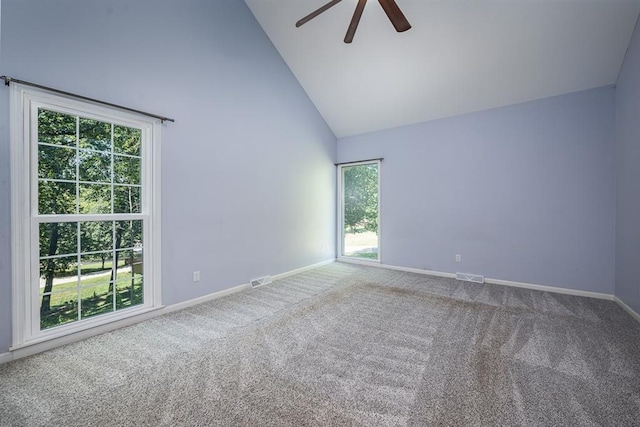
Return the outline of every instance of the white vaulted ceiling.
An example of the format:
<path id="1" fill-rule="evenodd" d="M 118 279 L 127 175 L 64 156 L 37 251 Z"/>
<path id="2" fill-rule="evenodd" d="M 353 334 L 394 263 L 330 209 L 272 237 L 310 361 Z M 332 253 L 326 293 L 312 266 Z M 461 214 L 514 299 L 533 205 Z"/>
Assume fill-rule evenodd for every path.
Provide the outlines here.
<path id="1" fill-rule="evenodd" d="M 301 27 L 295 28 L 296 21 L 330 0 L 245 0 L 247 4 L 306 92 L 337 136 L 342 137 L 553 96 L 615 83 L 640 10 L 640 0 L 396 0 L 413 28 L 405 33 L 396 33 L 377 0 L 369 0 L 352 44 L 342 43 L 357 1 L 345 0 Z"/>

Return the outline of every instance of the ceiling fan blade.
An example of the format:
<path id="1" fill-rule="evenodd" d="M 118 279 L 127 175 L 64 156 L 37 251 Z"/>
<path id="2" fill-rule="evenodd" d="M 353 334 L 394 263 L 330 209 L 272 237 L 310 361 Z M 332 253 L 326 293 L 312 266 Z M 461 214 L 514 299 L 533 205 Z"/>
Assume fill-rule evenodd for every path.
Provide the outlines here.
<path id="1" fill-rule="evenodd" d="M 299 27 L 327 10 L 332 7 L 339 3 L 339 2 L 343 0 L 333 0 L 328 3 L 296 22 L 296 27 Z"/>
<path id="2" fill-rule="evenodd" d="M 355 10 L 344 40 L 345 43 L 352 43 L 357 28 L 364 9 L 366 5 L 367 0 L 359 0 Z"/>
<path id="3" fill-rule="evenodd" d="M 408 30 L 412 27 L 394 0 L 378 0 L 397 32 L 403 32 Z"/>

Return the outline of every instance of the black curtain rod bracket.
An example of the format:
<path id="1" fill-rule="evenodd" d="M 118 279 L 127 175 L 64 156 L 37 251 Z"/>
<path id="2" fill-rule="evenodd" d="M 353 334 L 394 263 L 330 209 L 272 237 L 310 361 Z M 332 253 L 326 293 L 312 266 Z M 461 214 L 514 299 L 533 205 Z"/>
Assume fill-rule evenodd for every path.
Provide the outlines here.
<path id="1" fill-rule="evenodd" d="M 72 93 L 25 81 L 5 76 L 0 76 L 0 79 L 4 79 L 5 86 L 9 86 L 12 83 L 17 83 L 53 92 L 83 100 L 88 101 L 131 112 L 158 119 L 163 123 L 166 121 L 171 122 L 175 122 L 174 119 L 150 113 L 119 105 Z"/>

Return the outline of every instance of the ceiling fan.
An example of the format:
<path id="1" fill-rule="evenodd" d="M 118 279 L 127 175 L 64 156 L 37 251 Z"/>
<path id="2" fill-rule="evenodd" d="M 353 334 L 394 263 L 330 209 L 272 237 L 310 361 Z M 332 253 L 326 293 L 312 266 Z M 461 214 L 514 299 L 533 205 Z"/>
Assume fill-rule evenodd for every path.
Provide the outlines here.
<path id="1" fill-rule="evenodd" d="M 403 32 L 408 30 L 412 27 L 394 0 L 378 0 L 397 32 Z M 358 0 L 358 2 L 344 40 L 345 43 L 351 43 L 353 39 L 367 0 Z M 296 22 L 296 27 L 299 27 L 337 4 L 343 0 L 333 0 Z"/>

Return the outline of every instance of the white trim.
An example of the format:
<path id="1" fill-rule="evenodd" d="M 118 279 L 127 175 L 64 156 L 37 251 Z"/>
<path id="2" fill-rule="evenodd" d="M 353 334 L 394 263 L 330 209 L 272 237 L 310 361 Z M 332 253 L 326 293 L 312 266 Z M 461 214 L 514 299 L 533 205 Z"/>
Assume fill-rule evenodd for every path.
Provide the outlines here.
<path id="1" fill-rule="evenodd" d="M 343 208 L 344 202 L 343 179 L 343 169 L 348 167 L 375 164 L 377 165 L 377 169 L 378 209 L 378 220 L 377 243 L 377 259 L 370 261 L 381 263 L 381 255 L 381 165 L 382 163 L 380 159 L 357 162 L 351 162 L 347 164 L 338 164 L 336 168 L 337 178 L 336 186 L 337 202 L 337 250 L 337 258 L 342 260 L 353 259 L 360 259 L 355 257 L 350 257 L 343 255 L 344 251 L 344 221 Z"/>
<path id="2" fill-rule="evenodd" d="M 150 306 L 139 305 L 111 313 L 93 317 L 81 323 L 75 325 L 73 329 L 67 328 L 63 325 L 49 329 L 47 332 L 22 343 L 16 343 L 9 348 L 10 351 L 16 350 L 45 342 L 59 339 L 66 336 L 70 336 L 87 331 L 96 330 L 102 330 L 101 328 L 112 323 L 116 324 L 119 322 L 128 318 L 134 318 L 145 313 L 163 308 L 163 306 L 154 307 Z M 109 322 L 104 323 L 104 317 L 109 316 Z"/>
<path id="3" fill-rule="evenodd" d="M 73 343 L 98 335 L 135 324 L 152 318 L 162 314 L 162 307 L 157 308 L 148 308 L 142 311 L 137 316 L 132 316 L 116 321 L 107 323 L 91 328 L 54 338 L 36 342 L 10 349 L 14 360 L 29 356 L 65 345 Z"/>
<path id="4" fill-rule="evenodd" d="M 485 282 L 498 285 L 513 287 L 535 290 L 540 291 L 586 297 L 614 301 L 614 295 L 610 294 L 588 291 L 577 290 L 573 289 L 534 284 L 519 282 L 497 279 L 485 278 Z"/>
<path id="5" fill-rule="evenodd" d="M 244 284 L 206 295 L 190 300 L 168 306 L 163 310 L 163 314 L 172 312 L 217 299 L 243 291 L 253 289 L 249 283 Z M 272 280 L 278 280 L 300 273 L 333 263 L 335 259 L 331 259 L 314 264 L 282 273 L 272 276 Z"/>
<path id="6" fill-rule="evenodd" d="M 446 278 L 450 278 L 455 279 L 456 276 L 455 273 L 449 273 L 429 270 L 425 270 L 410 268 L 401 267 L 393 266 L 383 266 L 392 270 L 405 271 L 420 274 L 424 274 L 432 276 Z"/>
<path id="7" fill-rule="evenodd" d="M 59 214 L 61 215 L 38 215 L 32 219 L 38 223 L 45 223 L 53 221 L 62 223 L 67 222 L 78 222 L 101 221 L 114 221 L 114 214 Z M 115 221 L 138 220 L 145 219 L 145 214 L 141 213 L 127 213 L 123 214 L 115 214 L 119 216 Z"/>
<path id="8" fill-rule="evenodd" d="M 337 261 L 356 264 L 368 265 L 375 266 L 380 266 L 382 261 L 378 260 L 370 259 L 366 258 L 352 257 L 348 256 L 338 255 L 336 258 Z"/>
<path id="9" fill-rule="evenodd" d="M 249 283 L 246 283 L 226 289 L 209 294 L 189 300 L 174 304 L 171 305 L 164 308 L 161 314 L 166 314 L 184 309 L 207 302 L 238 293 L 247 290 L 252 289 Z"/>
<path id="10" fill-rule="evenodd" d="M 282 273 L 272 276 L 272 280 L 277 280 L 281 279 L 297 274 L 307 271 L 311 270 L 327 265 L 334 263 L 337 260 L 333 259 L 329 259 L 324 261 L 307 266 Z"/>
<path id="11" fill-rule="evenodd" d="M 0 364 L 24 357 L 43 352 L 60 346 L 69 344 L 111 331 L 136 324 L 150 319 L 194 306 L 199 304 L 217 299 L 237 293 L 242 291 L 251 289 L 250 285 L 247 283 L 186 301 L 170 305 L 165 307 L 153 308 L 142 310 L 136 315 L 81 331 L 54 338 L 47 339 L 37 343 L 21 346 L 13 347 L 8 353 L 0 353 Z M 273 276 L 274 281 L 286 277 L 333 263 L 335 259 L 331 259 L 314 264 L 286 272 Z"/>
<path id="12" fill-rule="evenodd" d="M 565 288 L 511 281 L 498 279 L 485 278 L 485 283 L 494 284 L 503 286 L 523 288 L 545 292 L 557 293 L 614 301 L 614 295 L 594 292 L 577 290 Z M 338 258 L 337 261 L 347 263 L 363 265 L 373 267 L 382 268 L 432 276 L 455 279 L 457 274 L 451 273 L 427 270 L 389 265 L 363 261 L 350 258 Z"/>
<path id="13" fill-rule="evenodd" d="M 11 204 L 12 274 L 12 309 L 13 343 L 24 342 L 25 322 L 29 306 L 25 303 L 26 299 L 25 294 L 26 290 L 24 285 L 28 280 L 28 276 L 30 261 L 26 255 L 27 251 L 26 243 L 30 241 L 28 222 L 23 220 L 29 216 L 28 208 L 30 197 L 28 188 L 30 169 L 22 167 L 29 158 L 29 152 L 30 144 L 23 144 L 25 132 L 24 113 L 24 89 L 19 85 L 10 85 L 10 140 L 11 162 L 10 168 L 11 172 Z"/>
<path id="14" fill-rule="evenodd" d="M 125 322 L 129 319 L 136 319 L 140 316 L 142 316 L 149 312 L 160 310 L 163 307 L 146 307 L 140 306 L 140 308 L 132 308 L 126 313 L 123 311 L 117 314 L 112 322 L 105 323 L 99 322 L 98 315 L 95 319 L 88 320 L 79 327 L 71 331 L 66 330 L 58 331 L 52 328 L 53 333 L 41 336 L 24 343 L 11 346 L 9 351 L 18 351 L 48 342 L 56 341 L 60 341 L 64 344 L 77 341 L 75 340 L 68 341 L 68 337 L 72 337 L 76 336 L 81 337 L 77 340 L 122 327 L 128 324 L 122 325 L 121 322 Z M 108 326 L 113 324 L 116 325 L 120 324 L 121 326 L 112 328 Z M 137 320 L 132 323 L 137 323 L 141 320 Z"/>
<path id="15" fill-rule="evenodd" d="M 151 257 L 153 264 L 151 271 L 153 279 L 157 285 L 152 286 L 153 290 L 152 301 L 153 306 L 162 306 L 162 270 L 161 266 L 162 262 L 161 250 L 162 246 L 161 235 L 162 224 L 161 219 L 162 215 L 161 194 L 161 133 L 162 123 L 157 121 L 152 123 L 150 141 L 157 146 L 151 151 L 152 157 L 149 163 L 152 170 L 150 174 L 151 182 L 147 182 L 147 187 L 153 195 L 151 203 L 151 213 L 148 218 L 149 226 L 151 230 L 153 244 L 151 248 Z"/>
<path id="16" fill-rule="evenodd" d="M 426 275 L 438 277 L 449 278 L 454 278 L 457 276 L 453 273 L 449 273 L 427 270 L 405 267 L 383 264 L 372 260 L 368 261 L 364 259 L 359 259 L 348 257 L 338 257 L 336 261 L 340 262 L 368 266 L 377 268 L 381 268 Z"/>
<path id="17" fill-rule="evenodd" d="M 7 363 L 13 360 L 13 353 L 9 352 L 5 352 L 7 353 L 0 353 L 0 364 Z"/>
<path id="18" fill-rule="evenodd" d="M 381 231 L 382 229 L 382 191 L 381 184 L 382 164 L 382 160 L 377 160 L 377 169 L 378 181 L 377 186 L 378 192 L 378 196 L 377 200 L 378 204 L 377 232 L 378 241 L 377 250 L 377 261 L 382 263 L 382 241 L 381 243 L 382 235 Z"/>
<path id="19" fill-rule="evenodd" d="M 619 297 L 615 296 L 614 301 L 619 305 L 629 314 L 637 321 L 640 322 L 640 315 L 636 312 L 621 299 Z"/>
<path id="20" fill-rule="evenodd" d="M 337 227 L 336 231 L 337 235 L 337 257 L 342 257 L 343 252 L 344 240 L 344 221 L 343 208 L 344 202 L 343 181 L 342 177 L 343 173 L 340 164 L 336 168 L 337 179 L 336 180 L 336 193 L 337 201 L 336 199 L 337 219 Z"/>

